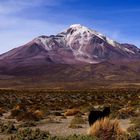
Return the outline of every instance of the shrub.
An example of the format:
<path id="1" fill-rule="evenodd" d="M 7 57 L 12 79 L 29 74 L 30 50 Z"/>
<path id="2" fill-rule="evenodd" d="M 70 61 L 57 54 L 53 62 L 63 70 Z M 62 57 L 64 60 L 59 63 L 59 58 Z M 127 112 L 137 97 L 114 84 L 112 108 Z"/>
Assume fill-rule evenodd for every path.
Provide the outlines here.
<path id="1" fill-rule="evenodd" d="M 138 129 L 140 132 L 140 118 L 139 117 L 137 118 L 133 118 L 131 119 L 131 123 L 133 123 Z"/>
<path id="2" fill-rule="evenodd" d="M 13 122 L 9 122 L 3 123 L 5 122 L 0 122 L 0 133 L 11 134 L 16 132 L 17 130 L 17 129 L 14 124 Z"/>
<path id="3" fill-rule="evenodd" d="M 35 110 L 33 113 L 38 119 L 42 119 L 44 114 L 43 113 L 43 112 L 39 110 Z"/>
<path id="4" fill-rule="evenodd" d="M 71 121 L 69 127 L 70 128 L 76 129 L 77 128 L 81 128 L 83 127 L 79 124 L 85 124 L 86 122 L 86 120 L 79 114 L 78 114 L 75 116 L 74 117 Z"/>
<path id="5" fill-rule="evenodd" d="M 95 136 L 101 139 L 106 140 L 116 140 L 124 136 L 125 135 L 124 130 L 123 132 L 119 125 L 119 121 L 117 120 L 112 120 L 108 118 L 104 118 L 104 119 L 99 120 L 94 123 L 89 129 L 88 131 L 88 135 Z"/>
<path id="6" fill-rule="evenodd" d="M 98 140 L 96 138 L 91 136 L 77 135 L 71 135 L 73 136 L 63 137 L 56 137 L 56 139 L 51 139 L 54 140 Z"/>
<path id="7" fill-rule="evenodd" d="M 35 121 L 39 121 L 39 118 L 32 112 L 26 112 L 22 113 L 15 118 L 19 121 L 31 121 L 29 120 Z"/>
<path id="8" fill-rule="evenodd" d="M 14 109 L 17 110 L 24 110 L 25 111 L 26 110 L 25 105 L 21 104 L 17 104 Z"/>
<path id="9" fill-rule="evenodd" d="M 81 112 L 80 111 L 79 109 L 68 109 L 64 114 L 64 116 L 73 116 Z"/>
<path id="10" fill-rule="evenodd" d="M 11 111 L 10 118 L 15 118 L 22 115 L 23 113 L 27 111 L 25 107 L 23 105 L 19 104 L 15 106 Z"/>
<path id="11" fill-rule="evenodd" d="M 34 121 L 38 121 L 43 118 L 43 112 L 39 110 L 32 111 L 28 110 L 24 107 L 20 105 L 18 105 L 13 109 L 12 108 L 11 112 L 10 118 L 15 118 L 19 121 L 28 121 L 33 120 Z"/>
<path id="12" fill-rule="evenodd" d="M 51 136 L 49 133 L 40 131 L 39 129 L 34 130 L 34 131 L 30 129 L 24 129 L 22 134 L 20 131 L 17 135 L 13 136 L 12 136 L 7 140 L 97 140 L 97 138 L 91 136 L 77 135 L 73 135 L 65 137 Z"/>
<path id="13" fill-rule="evenodd" d="M 140 140 L 140 136 L 139 132 L 134 131 L 130 131 L 132 132 L 129 132 L 129 134 L 127 138 L 127 140 Z"/>
<path id="14" fill-rule="evenodd" d="M 139 140 L 140 138 L 140 132 L 139 134 L 140 130 L 140 118 L 133 118 L 132 120 L 131 118 L 131 122 L 134 124 L 132 126 L 128 128 L 129 136 L 128 135 L 128 140 Z"/>
<path id="15" fill-rule="evenodd" d="M 85 119 L 79 114 L 78 114 L 75 116 L 74 117 L 71 121 L 71 124 L 85 124 L 86 123 L 86 119 Z"/>
<path id="16" fill-rule="evenodd" d="M 69 128 L 75 129 L 82 128 L 82 126 L 77 124 L 71 124 L 70 123 Z"/>
<path id="17" fill-rule="evenodd" d="M 9 117 L 10 118 L 14 118 L 20 114 L 23 113 L 19 110 L 13 109 L 12 111 L 11 109 L 11 113 Z"/>
<path id="18" fill-rule="evenodd" d="M 11 136 L 10 140 L 41 140 L 46 139 L 47 140 L 50 136 L 51 135 L 47 132 L 40 131 L 40 129 L 37 129 L 33 130 L 29 128 L 24 129 L 18 130 L 18 131 L 15 136 Z"/>
<path id="19" fill-rule="evenodd" d="M 124 119 L 129 118 L 133 116 L 135 116 L 133 117 L 137 116 L 137 114 L 134 109 L 135 108 L 129 107 L 125 108 L 123 108 L 118 111 L 117 114 L 117 118 Z"/>
<path id="20" fill-rule="evenodd" d="M 0 116 L 2 116 L 2 114 L 6 112 L 3 108 L 0 108 Z"/>

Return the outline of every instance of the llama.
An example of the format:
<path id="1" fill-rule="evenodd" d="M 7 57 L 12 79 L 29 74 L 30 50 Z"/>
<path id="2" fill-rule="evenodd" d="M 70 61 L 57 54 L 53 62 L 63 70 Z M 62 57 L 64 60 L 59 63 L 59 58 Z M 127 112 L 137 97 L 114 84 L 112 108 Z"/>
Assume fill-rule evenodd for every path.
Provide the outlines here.
<path id="1" fill-rule="evenodd" d="M 105 107 L 103 111 L 90 111 L 90 113 L 88 117 L 88 121 L 90 126 L 94 124 L 96 121 L 101 119 L 105 117 L 108 117 L 110 113 L 110 107 Z"/>

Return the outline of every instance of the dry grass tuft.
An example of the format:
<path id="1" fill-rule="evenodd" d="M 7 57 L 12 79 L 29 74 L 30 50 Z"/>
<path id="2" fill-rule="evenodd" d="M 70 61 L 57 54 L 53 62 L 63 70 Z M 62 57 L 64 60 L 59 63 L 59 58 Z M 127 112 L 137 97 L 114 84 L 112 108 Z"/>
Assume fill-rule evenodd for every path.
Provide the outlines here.
<path id="1" fill-rule="evenodd" d="M 79 124 L 86 124 L 86 120 L 81 116 L 83 115 L 78 114 L 76 115 L 75 115 L 73 119 L 72 119 L 70 123 L 69 128 L 81 128 L 83 127 Z"/>
<path id="2" fill-rule="evenodd" d="M 38 121 L 43 118 L 44 115 L 42 111 L 38 110 L 28 109 L 26 108 L 22 105 L 16 105 L 18 106 L 14 107 L 15 108 L 11 110 L 11 116 L 10 114 L 9 118 L 16 118 L 18 122 L 19 121 L 28 121 L 33 120 L 34 121 Z"/>
<path id="3" fill-rule="evenodd" d="M 42 119 L 44 115 L 45 114 L 41 111 L 40 110 L 36 110 L 34 113 L 34 114 L 37 118 Z"/>
<path id="4" fill-rule="evenodd" d="M 36 112 L 31 112 L 29 111 L 22 113 L 18 116 L 17 115 L 17 120 L 20 121 L 24 120 L 22 121 L 28 121 L 33 120 L 34 121 L 38 121 L 43 118 L 43 112 L 38 110 L 34 111 Z"/>
<path id="5" fill-rule="evenodd" d="M 88 131 L 88 135 L 95 136 L 98 138 L 105 140 L 118 140 L 125 135 L 125 132 L 121 129 L 119 125 L 119 121 L 116 119 L 112 120 L 108 118 L 104 118 L 104 119 L 99 120 L 94 123 L 89 129 Z"/>
<path id="6" fill-rule="evenodd" d="M 118 111 L 117 118 L 124 119 L 132 117 L 130 116 L 136 117 L 134 116 L 138 116 L 138 112 L 137 114 L 135 110 L 133 107 L 125 107 L 127 108 L 123 108 Z"/>
<path id="7" fill-rule="evenodd" d="M 15 110 L 26 110 L 25 105 L 19 104 L 17 104 L 14 109 Z"/>
<path id="8" fill-rule="evenodd" d="M 73 108 L 75 109 L 68 109 L 64 114 L 64 116 L 73 116 L 81 112 L 79 111 L 81 110 L 77 109 Z"/>
<path id="9" fill-rule="evenodd" d="M 6 112 L 3 108 L 0 108 L 0 116 L 2 116 L 2 114 Z"/>
<path id="10" fill-rule="evenodd" d="M 78 114 L 77 115 L 76 114 L 72 120 L 71 119 L 71 124 L 86 124 L 86 119 L 81 116 L 83 115 Z"/>

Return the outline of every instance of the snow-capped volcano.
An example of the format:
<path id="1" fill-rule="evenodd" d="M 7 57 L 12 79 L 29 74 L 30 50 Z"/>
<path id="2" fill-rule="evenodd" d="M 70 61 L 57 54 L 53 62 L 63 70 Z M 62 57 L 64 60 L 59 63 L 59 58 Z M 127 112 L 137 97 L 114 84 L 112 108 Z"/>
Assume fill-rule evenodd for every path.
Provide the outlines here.
<path id="1" fill-rule="evenodd" d="M 130 59 L 128 60 L 140 58 L 140 49 L 139 49 L 135 46 L 127 44 L 121 44 L 117 42 L 110 39 L 102 34 L 88 28 L 80 25 L 81 24 L 75 24 L 73 25 L 72 25 L 67 29 L 62 32 L 57 34 L 58 35 L 45 36 L 41 36 L 36 38 L 30 42 L 18 48 L 16 48 L 4 54 L 0 55 L 0 60 L 6 62 L 4 63 L 15 64 L 13 65 L 20 64 L 27 64 L 29 65 L 41 63 L 43 64 L 46 63 L 57 63 L 70 64 L 91 63 L 89 64 L 99 63 L 105 61 L 111 60 Z"/>

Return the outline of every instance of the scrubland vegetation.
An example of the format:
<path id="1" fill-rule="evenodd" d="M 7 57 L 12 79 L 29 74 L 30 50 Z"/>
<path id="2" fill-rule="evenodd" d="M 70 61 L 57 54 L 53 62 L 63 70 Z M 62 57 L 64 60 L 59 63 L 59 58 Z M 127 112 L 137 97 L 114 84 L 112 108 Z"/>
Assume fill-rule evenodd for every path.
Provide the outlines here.
<path id="1" fill-rule="evenodd" d="M 58 90 L 22 90 L 9 90 L 1 89 L 0 92 L 0 139 L 6 140 L 40 140 L 44 139 L 49 140 L 99 140 L 97 139 L 106 140 L 140 140 L 140 89 L 136 88 L 134 89 L 99 89 L 80 91 L 72 90 L 74 91 Z M 109 106 L 111 109 L 111 113 L 109 117 L 101 120 L 96 121 L 91 127 L 89 127 L 87 118 L 90 111 L 93 110 L 102 110 L 105 106 Z M 120 125 L 121 120 L 130 120 L 129 127 L 125 129 Z M 57 131 L 57 126 L 60 126 L 58 132 Z"/>

